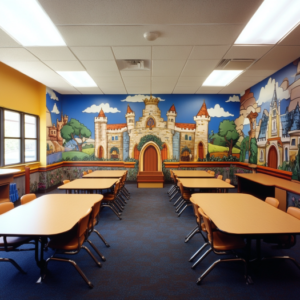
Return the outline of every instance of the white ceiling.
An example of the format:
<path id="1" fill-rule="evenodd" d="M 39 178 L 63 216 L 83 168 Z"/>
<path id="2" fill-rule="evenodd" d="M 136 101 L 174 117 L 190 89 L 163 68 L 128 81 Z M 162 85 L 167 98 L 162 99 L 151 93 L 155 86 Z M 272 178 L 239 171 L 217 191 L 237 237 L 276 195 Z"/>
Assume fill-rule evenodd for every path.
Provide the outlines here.
<path id="1" fill-rule="evenodd" d="M 280 69 L 300 56 L 300 25 L 285 38 L 275 46 L 233 46 L 234 42 L 263 0 L 113 0 L 38 0 L 55 24 L 65 40 L 67 47 L 32 47 L 24 48 L 0 29 L 0 61 L 46 85 L 62 94 L 98 94 L 181 93 L 185 94 L 214 93 L 240 93 Z M 255 63 L 227 87 L 201 87 L 204 80 L 223 59 L 256 59 Z M 81 71 L 86 70 L 94 80 L 98 87 L 90 88 L 75 88 L 68 84 L 56 71 Z M 150 71 L 120 71 L 115 60 L 142 59 L 150 61 Z M 143 38 L 143 34 L 149 31 L 159 32 L 159 37 L 154 41 L 148 41 Z"/>

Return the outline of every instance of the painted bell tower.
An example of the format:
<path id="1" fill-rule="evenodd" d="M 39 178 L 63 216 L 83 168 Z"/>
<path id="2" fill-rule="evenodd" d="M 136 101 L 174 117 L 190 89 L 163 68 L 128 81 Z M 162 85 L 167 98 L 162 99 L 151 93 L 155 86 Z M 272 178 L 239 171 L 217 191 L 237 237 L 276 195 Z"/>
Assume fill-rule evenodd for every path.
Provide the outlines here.
<path id="1" fill-rule="evenodd" d="M 107 118 L 102 109 L 101 107 L 101 110 L 98 116 L 94 118 L 95 128 L 95 156 L 99 158 L 107 158 L 107 136 L 106 132 L 107 128 Z"/>
<path id="2" fill-rule="evenodd" d="M 175 130 L 175 123 L 177 114 L 176 109 L 174 105 L 174 103 L 169 110 L 166 115 L 167 115 L 167 128 L 173 130 Z"/>
<path id="3" fill-rule="evenodd" d="M 125 116 L 126 118 L 128 131 L 130 132 L 130 130 L 135 128 L 135 115 L 134 110 L 133 112 L 129 105 L 128 104 L 127 109 L 127 111 Z"/>

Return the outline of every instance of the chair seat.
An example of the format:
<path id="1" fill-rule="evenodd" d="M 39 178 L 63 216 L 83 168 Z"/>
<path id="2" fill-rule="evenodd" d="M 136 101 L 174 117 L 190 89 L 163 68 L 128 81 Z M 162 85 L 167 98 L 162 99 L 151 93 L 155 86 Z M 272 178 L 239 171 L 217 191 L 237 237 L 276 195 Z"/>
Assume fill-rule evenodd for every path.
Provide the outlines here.
<path id="1" fill-rule="evenodd" d="M 101 201 L 113 201 L 114 199 L 114 194 L 109 193 L 105 193 L 103 196 L 103 200 Z"/>
<path id="2" fill-rule="evenodd" d="M 89 229 L 90 229 L 96 225 L 97 223 L 97 219 L 96 218 L 94 219 L 92 225 L 90 222 L 89 225 Z"/>
<path id="3" fill-rule="evenodd" d="M 219 231 L 214 231 L 213 234 L 213 246 L 215 250 L 220 251 L 232 250 L 244 248 L 245 246 L 245 244 L 243 238 L 236 236 L 229 235 Z"/>
<path id="4" fill-rule="evenodd" d="M 25 243 L 27 243 L 31 241 L 32 239 L 32 237 L 28 237 L 24 236 L 25 237 L 19 236 L 21 237 L 6 237 L 6 239 L 7 243 L 6 243 L 8 250 L 11 250 L 20 246 Z M 4 248 L 4 238 L 2 235 L 0 238 L 0 249 L 3 248 Z"/>
<path id="5" fill-rule="evenodd" d="M 182 195 L 182 196 L 185 200 L 189 200 L 191 196 L 191 193 L 188 191 L 184 191 Z"/>
<path id="6" fill-rule="evenodd" d="M 63 234 L 52 238 L 51 239 L 48 245 L 48 247 L 53 248 L 51 249 L 65 250 L 67 251 L 76 250 L 79 248 L 78 241 L 78 237 L 76 236 L 69 237 L 66 235 Z M 82 236 L 81 238 L 80 236 L 80 246 L 84 243 L 85 237 L 86 236 Z"/>

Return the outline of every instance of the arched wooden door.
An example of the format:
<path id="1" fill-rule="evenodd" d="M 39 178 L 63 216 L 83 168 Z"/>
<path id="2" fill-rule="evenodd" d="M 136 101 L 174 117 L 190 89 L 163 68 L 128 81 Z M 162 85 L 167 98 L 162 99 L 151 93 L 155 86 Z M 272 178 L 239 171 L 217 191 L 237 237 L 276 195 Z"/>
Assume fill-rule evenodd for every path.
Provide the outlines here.
<path id="1" fill-rule="evenodd" d="M 152 147 L 151 145 L 149 146 L 148 146 L 144 152 L 144 160 L 143 158 L 144 166 L 144 171 L 158 171 L 158 161 L 157 152 L 153 145 Z"/>
<path id="2" fill-rule="evenodd" d="M 203 144 L 201 141 L 198 145 L 198 158 L 203 159 L 204 157 L 204 149 Z"/>
<path id="3" fill-rule="evenodd" d="M 162 160 L 163 162 L 166 158 L 167 160 L 167 148 L 166 144 L 163 144 L 163 147 L 161 153 Z"/>
<path id="4" fill-rule="evenodd" d="M 98 158 L 103 158 L 104 154 L 104 150 L 102 146 L 99 146 L 98 151 Z"/>
<path id="5" fill-rule="evenodd" d="M 134 150 L 134 159 L 139 160 L 139 156 L 140 152 L 137 148 L 137 145 L 135 145 Z"/>
<path id="6" fill-rule="evenodd" d="M 271 146 L 269 150 L 268 157 L 268 167 L 277 169 L 277 163 L 278 159 L 277 152 L 275 146 Z"/>

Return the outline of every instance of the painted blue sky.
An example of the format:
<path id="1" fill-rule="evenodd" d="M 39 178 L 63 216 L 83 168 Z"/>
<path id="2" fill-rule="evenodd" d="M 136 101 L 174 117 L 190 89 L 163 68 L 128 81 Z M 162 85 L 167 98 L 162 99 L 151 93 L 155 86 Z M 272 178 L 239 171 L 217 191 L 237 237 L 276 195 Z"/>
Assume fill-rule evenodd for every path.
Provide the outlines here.
<path id="1" fill-rule="evenodd" d="M 144 102 L 122 102 L 129 95 L 62 95 L 55 92 L 60 101 L 56 101 L 51 99 L 49 94 L 47 94 L 47 107 L 51 112 L 55 102 L 57 104 L 57 108 L 65 114 L 69 116 L 69 119 L 74 118 L 78 120 L 86 126 L 92 131 L 92 138 L 94 138 L 94 119 L 99 113 L 86 113 L 82 112 L 93 105 L 98 105 L 102 103 L 108 103 L 111 108 L 116 108 L 121 112 L 111 113 L 105 112 L 108 119 L 108 124 L 126 123 L 126 119 L 125 116 L 128 103 L 135 114 L 135 122 L 142 116 L 142 111 L 145 107 Z M 166 120 L 166 113 L 174 103 L 177 113 L 176 123 L 195 123 L 193 118 L 198 112 L 205 100 L 208 109 L 215 109 L 219 112 L 224 110 L 225 114 L 228 113 L 233 116 L 221 117 L 211 117 L 211 120 L 209 124 L 209 133 L 211 130 L 218 131 L 219 123 L 225 119 L 235 120 L 239 115 L 239 102 L 226 102 L 232 95 L 225 94 L 223 95 L 187 95 L 177 94 L 164 95 L 155 94 L 154 96 L 162 99 L 158 105 L 161 111 L 161 116 Z M 60 114 L 51 113 L 52 118 L 52 122 L 56 122 L 56 118 L 60 118 Z M 220 105 L 220 109 L 218 106 L 215 108 L 216 105 Z"/>

